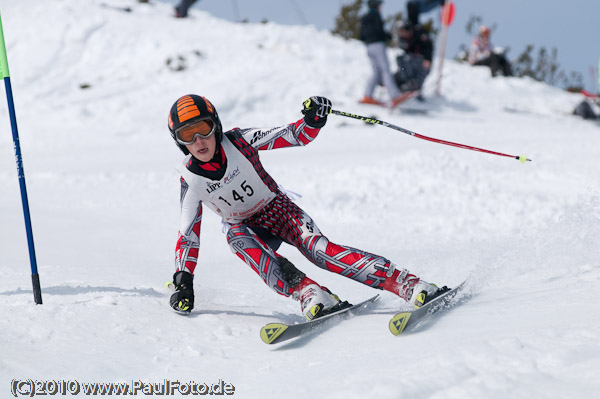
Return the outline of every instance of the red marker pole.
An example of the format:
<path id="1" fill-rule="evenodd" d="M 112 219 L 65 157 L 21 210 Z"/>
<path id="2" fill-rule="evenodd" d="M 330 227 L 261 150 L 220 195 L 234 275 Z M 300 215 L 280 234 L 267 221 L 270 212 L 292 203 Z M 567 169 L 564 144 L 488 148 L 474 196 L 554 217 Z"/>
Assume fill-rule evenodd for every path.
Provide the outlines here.
<path id="1" fill-rule="evenodd" d="M 440 49 L 439 58 L 439 71 L 437 83 L 436 88 L 436 93 L 439 97 L 441 94 L 441 83 L 443 71 L 443 67 L 445 55 L 445 51 L 447 38 L 447 32 L 449 27 L 453 21 L 455 13 L 455 4 L 451 1 L 447 1 L 443 7 L 441 16 L 442 28 Z"/>

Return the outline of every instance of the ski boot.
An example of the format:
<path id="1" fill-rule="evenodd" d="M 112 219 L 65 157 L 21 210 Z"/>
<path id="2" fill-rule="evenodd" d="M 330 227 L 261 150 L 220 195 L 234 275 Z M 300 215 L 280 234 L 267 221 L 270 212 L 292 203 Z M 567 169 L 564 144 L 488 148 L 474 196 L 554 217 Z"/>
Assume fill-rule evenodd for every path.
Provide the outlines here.
<path id="1" fill-rule="evenodd" d="M 434 284 L 429 283 L 419 278 L 415 275 L 409 273 L 407 269 L 392 269 L 393 271 L 385 280 L 383 288 L 388 291 L 395 293 L 412 305 L 417 309 L 450 289 L 445 286 L 440 288 Z"/>
<path id="2" fill-rule="evenodd" d="M 440 288 L 433 284 L 428 283 L 422 280 L 418 280 L 420 281 L 412 288 L 412 292 L 408 303 L 413 305 L 417 309 L 446 292 L 450 290 L 446 285 Z"/>
<path id="3" fill-rule="evenodd" d="M 193 276 L 193 275 L 185 271 L 178 271 L 173 276 L 173 283 L 175 287 L 175 293 L 170 296 L 170 306 L 177 312 L 183 314 L 190 314 L 194 306 Z"/>
<path id="4" fill-rule="evenodd" d="M 347 301 L 341 301 L 337 295 L 331 293 L 326 287 L 322 287 L 309 278 L 305 277 L 296 288 L 294 294 L 294 298 L 299 300 L 301 305 L 301 310 L 307 319 L 309 321 L 351 306 Z"/>

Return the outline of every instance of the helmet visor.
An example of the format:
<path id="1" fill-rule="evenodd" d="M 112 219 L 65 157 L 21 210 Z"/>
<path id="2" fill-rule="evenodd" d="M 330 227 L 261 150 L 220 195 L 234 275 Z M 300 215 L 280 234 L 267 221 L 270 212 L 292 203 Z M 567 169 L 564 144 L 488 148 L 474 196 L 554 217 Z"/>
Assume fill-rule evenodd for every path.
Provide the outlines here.
<path id="1" fill-rule="evenodd" d="M 176 141 L 180 144 L 185 145 L 189 145 L 193 143 L 197 137 L 207 139 L 215 133 L 216 129 L 216 125 L 210 120 L 201 120 L 181 127 L 175 131 Z"/>

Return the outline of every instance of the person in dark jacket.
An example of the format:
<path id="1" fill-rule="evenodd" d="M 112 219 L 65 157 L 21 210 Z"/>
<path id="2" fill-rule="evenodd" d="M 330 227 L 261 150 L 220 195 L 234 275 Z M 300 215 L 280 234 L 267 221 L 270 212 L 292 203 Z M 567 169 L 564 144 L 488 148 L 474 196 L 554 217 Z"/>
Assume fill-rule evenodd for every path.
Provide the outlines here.
<path id="1" fill-rule="evenodd" d="M 408 21 L 402 21 L 396 28 L 396 32 L 398 36 L 398 47 L 403 50 L 403 54 L 397 57 L 398 70 L 394 75 L 395 82 L 401 91 L 420 91 L 422 87 L 426 77 L 430 72 L 433 54 L 433 44 L 428 32 L 419 25 L 415 25 Z"/>
<path id="2" fill-rule="evenodd" d="M 396 106 L 403 101 L 403 97 L 394 80 L 390 70 L 386 49 L 386 41 L 391 39 L 391 35 L 384 30 L 383 22 L 380 13 L 382 0 L 368 0 L 369 11 L 361 18 L 360 38 L 366 45 L 368 54 L 373 70 L 373 74 L 368 82 L 364 97 L 360 102 L 362 103 L 382 105 L 384 103 L 373 98 L 374 91 L 378 84 L 383 84 L 387 89 L 392 100 L 392 106 Z"/>
<path id="3" fill-rule="evenodd" d="M 419 15 L 430 11 L 434 9 L 439 6 L 443 6 L 446 0 L 411 0 L 407 2 L 407 8 L 408 20 L 414 25 L 419 25 Z"/>

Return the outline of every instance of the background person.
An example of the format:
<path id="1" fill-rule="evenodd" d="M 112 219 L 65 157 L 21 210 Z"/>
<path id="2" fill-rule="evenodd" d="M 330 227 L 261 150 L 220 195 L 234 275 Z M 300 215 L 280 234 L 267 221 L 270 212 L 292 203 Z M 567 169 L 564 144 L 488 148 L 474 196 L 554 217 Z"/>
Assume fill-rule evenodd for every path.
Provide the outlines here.
<path id="1" fill-rule="evenodd" d="M 512 76 L 512 69 L 510 64 L 502 51 L 495 50 L 490 39 L 491 32 L 487 26 L 482 25 L 479 30 L 479 34 L 474 38 L 469 50 L 468 61 L 471 65 L 477 66 L 482 65 L 490 67 L 492 76 L 495 77 L 501 72 L 504 76 Z"/>
<path id="2" fill-rule="evenodd" d="M 361 19 L 360 39 L 366 44 L 367 52 L 372 68 L 372 75 L 368 82 L 363 99 L 359 101 L 361 103 L 383 105 L 383 102 L 373 98 L 374 92 L 376 88 L 379 84 L 383 84 L 386 88 L 392 100 L 392 107 L 400 104 L 404 99 L 391 74 L 387 53 L 386 41 L 391 39 L 391 35 L 385 31 L 380 12 L 382 0 L 368 0 L 368 11 Z"/>

